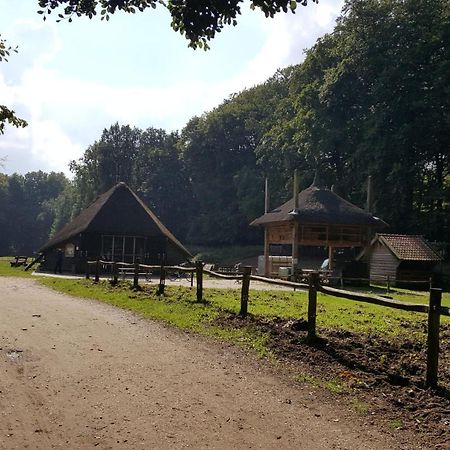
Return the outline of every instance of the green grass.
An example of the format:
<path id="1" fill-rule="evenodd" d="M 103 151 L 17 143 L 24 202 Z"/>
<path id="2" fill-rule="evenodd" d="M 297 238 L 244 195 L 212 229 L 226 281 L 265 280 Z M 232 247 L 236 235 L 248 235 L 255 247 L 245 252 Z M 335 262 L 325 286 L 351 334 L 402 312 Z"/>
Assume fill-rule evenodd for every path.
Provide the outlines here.
<path id="1" fill-rule="evenodd" d="M 15 258 L 13 257 L 0 257 L 0 276 L 8 276 L 27 277 L 31 276 L 31 272 L 25 272 L 24 267 L 25 266 L 15 267 L 11 267 L 9 262 Z"/>
<path id="2" fill-rule="evenodd" d="M 361 415 L 365 415 L 368 413 L 369 409 L 369 404 L 365 402 L 363 402 L 356 398 L 353 398 L 351 402 L 353 408 L 357 414 Z"/>
<path id="3" fill-rule="evenodd" d="M 237 315 L 240 307 L 240 287 L 233 289 L 204 289 L 205 304 L 195 303 L 195 289 L 178 286 L 166 286 L 166 295 L 157 296 L 155 285 L 148 291 L 133 291 L 127 282 L 113 288 L 108 282 L 102 282 L 97 285 L 91 281 L 59 278 L 39 278 L 40 282 L 52 288 L 75 296 L 94 299 L 136 312 L 144 317 L 159 320 L 176 327 L 234 342 L 243 347 L 254 349 L 258 354 L 272 358 L 273 356 L 267 345 L 269 337 L 267 333 L 260 332 L 253 327 L 235 327 L 214 321 L 221 315 Z M 425 340 L 424 326 L 428 320 L 426 314 L 409 312 L 318 294 L 317 326 L 320 334 L 320 328 L 332 328 L 360 333 L 415 338 L 419 340 Z M 255 291 L 251 290 L 248 309 L 251 314 L 268 318 L 299 319 L 307 319 L 307 293 L 299 291 Z M 410 302 L 427 303 L 428 299 L 427 293 L 396 289 L 391 295 L 395 299 Z M 1 258 L 0 263 L 0 275 L 30 277 L 29 273 L 20 268 L 9 268 L 9 258 Z M 443 305 L 450 306 L 450 293 L 443 293 Z M 450 323 L 450 317 L 441 317 L 441 323 Z"/>
<path id="4" fill-rule="evenodd" d="M 334 378 L 326 380 L 322 380 L 322 379 L 316 376 L 309 373 L 299 373 L 293 377 L 294 380 L 301 383 L 305 383 L 315 387 L 320 387 L 325 389 L 335 394 L 340 394 L 344 392 L 346 388 L 346 383 L 342 380 Z"/>

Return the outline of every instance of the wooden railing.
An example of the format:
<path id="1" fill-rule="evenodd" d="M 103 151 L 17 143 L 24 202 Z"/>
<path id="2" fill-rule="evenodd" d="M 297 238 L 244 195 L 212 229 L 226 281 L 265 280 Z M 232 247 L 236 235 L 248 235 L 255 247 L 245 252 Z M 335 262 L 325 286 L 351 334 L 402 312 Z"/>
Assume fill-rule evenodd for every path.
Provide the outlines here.
<path id="1" fill-rule="evenodd" d="M 87 262 L 86 278 L 90 277 L 90 267 L 95 266 L 95 282 L 98 282 L 102 265 L 111 266 L 112 283 L 118 283 L 118 267 L 133 267 L 133 286 L 138 289 L 139 275 L 152 270 L 160 271 L 160 279 L 158 293 L 163 295 L 165 283 L 165 275 L 169 270 L 192 273 L 191 286 L 193 286 L 193 278 L 194 272 L 196 280 L 197 302 L 203 302 L 203 272 L 215 278 L 241 281 L 241 302 L 239 314 L 245 317 L 248 313 L 248 308 L 250 284 L 252 280 L 269 284 L 304 290 L 308 291 L 308 322 L 307 341 L 314 342 L 317 338 L 316 326 L 317 308 L 317 292 L 353 301 L 372 304 L 401 310 L 428 314 L 427 361 L 427 369 L 425 383 L 427 387 L 436 387 L 438 379 L 439 340 L 440 316 L 450 316 L 450 308 L 441 305 L 442 289 L 430 288 L 428 304 L 422 304 L 403 302 L 375 295 L 369 295 L 325 286 L 320 283 L 320 277 L 318 272 L 309 273 L 308 284 L 263 277 L 252 274 L 252 268 L 247 266 L 240 267 L 240 272 L 233 275 L 227 275 L 205 269 L 202 261 L 197 261 L 194 267 L 155 265 L 133 264 L 98 260 Z"/>

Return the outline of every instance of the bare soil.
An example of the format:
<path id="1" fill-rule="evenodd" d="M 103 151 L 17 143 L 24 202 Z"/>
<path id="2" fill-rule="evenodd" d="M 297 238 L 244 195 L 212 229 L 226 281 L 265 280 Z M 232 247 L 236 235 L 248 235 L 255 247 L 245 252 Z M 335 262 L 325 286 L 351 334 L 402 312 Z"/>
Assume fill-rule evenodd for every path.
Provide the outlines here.
<path id="1" fill-rule="evenodd" d="M 435 390 L 425 388 L 424 383 L 426 372 L 426 342 L 405 338 L 394 338 L 386 339 L 381 337 L 328 329 L 320 329 L 318 339 L 312 343 L 307 343 L 307 322 L 303 320 L 268 319 L 250 315 L 245 319 L 232 315 L 219 317 L 218 322 L 235 327 L 253 327 L 270 335 L 269 344 L 274 353 L 295 373 L 302 373 L 313 384 L 329 385 L 331 389 L 337 390 L 342 400 L 352 403 L 356 408 L 363 409 L 364 415 L 379 426 L 413 430 L 417 433 L 417 439 L 428 445 L 433 444 L 434 448 L 450 449 L 450 326 L 446 324 L 441 325 L 439 373 L 439 388 Z M 423 325 L 406 323 L 404 325 L 411 333 Z"/>
<path id="2" fill-rule="evenodd" d="M 0 449 L 91 449 L 139 449 L 204 448 L 227 449 L 233 448 L 288 449 L 407 449 L 434 448 L 444 443 L 443 439 L 435 434 L 420 439 L 415 431 L 382 427 L 370 416 L 358 414 L 344 396 L 335 395 L 319 387 L 292 381 L 288 365 L 272 366 L 232 346 L 171 329 L 116 308 L 94 301 L 75 298 L 54 292 L 30 279 L 0 277 Z M 306 361 L 305 368 L 313 363 Z"/>

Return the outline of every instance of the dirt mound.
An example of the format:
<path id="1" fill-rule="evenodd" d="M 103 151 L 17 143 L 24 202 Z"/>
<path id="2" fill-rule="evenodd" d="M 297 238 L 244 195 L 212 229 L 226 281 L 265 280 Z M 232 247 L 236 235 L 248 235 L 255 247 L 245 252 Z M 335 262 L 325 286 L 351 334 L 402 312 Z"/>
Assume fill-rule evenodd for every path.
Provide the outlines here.
<path id="1" fill-rule="evenodd" d="M 377 335 L 365 335 L 348 331 L 329 329 L 319 329 L 320 338 L 312 344 L 306 343 L 307 322 L 303 320 L 269 319 L 250 315 L 244 319 L 231 314 L 217 319 L 223 324 L 234 327 L 250 327 L 268 335 L 268 344 L 276 356 L 283 361 L 295 372 L 303 374 L 297 379 L 313 383 L 319 383 L 340 395 L 345 397 L 365 414 L 372 419 L 392 428 L 409 428 L 436 441 L 435 448 L 450 448 L 450 328 L 448 324 L 441 326 L 441 349 L 439 367 L 439 390 L 425 389 L 424 384 L 426 369 L 426 333 L 422 341 L 415 338 L 387 338 Z M 412 337 L 418 331 L 422 331 L 421 325 L 405 324 Z"/>

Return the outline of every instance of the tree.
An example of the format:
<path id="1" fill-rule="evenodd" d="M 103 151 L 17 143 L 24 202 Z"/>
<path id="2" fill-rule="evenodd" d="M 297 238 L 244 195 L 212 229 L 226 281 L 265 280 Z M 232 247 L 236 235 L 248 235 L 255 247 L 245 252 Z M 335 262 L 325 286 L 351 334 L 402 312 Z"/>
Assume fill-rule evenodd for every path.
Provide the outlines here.
<path id="1" fill-rule="evenodd" d="M 308 52 L 305 62 L 295 68 L 289 82 L 289 96 L 276 113 L 277 120 L 263 140 L 271 145 L 266 154 L 273 159 L 277 157 L 276 148 L 286 155 L 297 155 L 310 170 L 320 169 L 329 186 L 337 182 L 340 192 L 357 204 L 363 204 L 365 180 L 368 174 L 372 174 L 377 195 L 376 213 L 391 224 L 391 231 L 408 232 L 427 232 L 428 237 L 436 239 L 448 234 L 449 182 L 449 156 L 450 90 L 449 51 L 450 45 L 450 4 L 445 0 L 348 0 L 334 32 L 322 38 Z"/>
<path id="2" fill-rule="evenodd" d="M 216 33 L 221 31 L 227 25 L 237 25 L 237 17 L 241 12 L 241 4 L 244 0 L 170 0 L 166 3 L 158 0 L 38 0 L 40 8 L 39 13 L 44 15 L 44 19 L 54 10 L 58 11 L 59 20 L 67 18 L 70 22 L 74 16 L 85 16 L 92 18 L 99 13 L 102 19 L 109 20 L 110 15 L 118 11 L 129 13 L 142 12 L 148 8 L 156 8 L 158 3 L 163 4 L 169 11 L 172 17 L 172 28 L 184 35 L 189 42 L 189 46 L 194 48 L 201 47 L 208 48 L 207 42 L 215 37 Z M 295 12 L 297 5 L 297 0 L 252 0 L 250 4 L 251 9 L 259 8 L 268 18 L 282 11 L 287 12 L 288 10 Z M 309 0 L 300 0 L 299 4 L 306 6 Z M 319 0 L 310 0 L 314 3 Z"/>
<path id="3" fill-rule="evenodd" d="M 28 123 L 24 120 L 19 118 L 15 115 L 15 112 L 4 105 L 0 105 L 0 134 L 4 134 L 4 129 L 6 122 L 16 127 L 26 127 Z M 17 48 L 13 48 L 7 45 L 6 40 L 3 39 L 0 33 L 0 62 L 4 61 L 7 62 L 11 52 L 17 52 Z"/>

